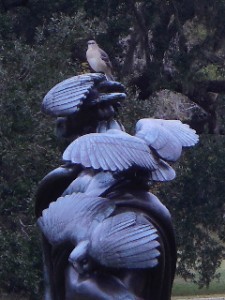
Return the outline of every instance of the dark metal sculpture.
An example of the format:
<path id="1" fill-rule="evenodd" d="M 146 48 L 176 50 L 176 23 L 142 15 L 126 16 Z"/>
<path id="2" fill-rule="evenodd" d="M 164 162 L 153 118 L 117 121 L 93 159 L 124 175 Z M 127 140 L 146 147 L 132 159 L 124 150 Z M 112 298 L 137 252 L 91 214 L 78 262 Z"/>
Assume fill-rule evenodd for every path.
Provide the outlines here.
<path id="1" fill-rule="evenodd" d="M 71 142 L 63 154 L 63 165 L 49 173 L 40 183 L 36 198 L 36 214 L 39 227 L 43 235 L 43 246 L 46 288 L 45 293 L 45 300 L 100 299 L 111 300 L 120 299 L 167 300 L 171 298 L 171 290 L 176 267 L 176 246 L 173 228 L 169 211 L 149 190 L 149 184 L 153 181 L 166 181 L 174 179 L 175 172 L 168 162 L 174 162 L 179 158 L 183 147 L 192 146 L 197 143 L 198 137 L 191 128 L 177 120 L 142 119 L 137 122 L 135 137 L 125 133 L 123 126 L 116 120 L 117 112 L 121 102 L 126 96 L 124 88 L 120 83 L 106 80 L 104 75 L 96 73 L 72 77 L 55 86 L 45 97 L 43 103 L 43 111 L 57 117 L 57 135 L 66 138 Z"/>

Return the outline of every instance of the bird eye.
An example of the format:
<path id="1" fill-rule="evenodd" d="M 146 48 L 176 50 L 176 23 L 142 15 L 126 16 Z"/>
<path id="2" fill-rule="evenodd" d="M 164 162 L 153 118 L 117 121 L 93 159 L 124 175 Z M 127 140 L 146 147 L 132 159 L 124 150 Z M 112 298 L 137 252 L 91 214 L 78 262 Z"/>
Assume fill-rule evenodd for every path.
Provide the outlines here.
<path id="1" fill-rule="evenodd" d="M 88 263 L 88 260 L 89 259 L 85 258 L 81 260 L 81 264 L 84 265 Z"/>

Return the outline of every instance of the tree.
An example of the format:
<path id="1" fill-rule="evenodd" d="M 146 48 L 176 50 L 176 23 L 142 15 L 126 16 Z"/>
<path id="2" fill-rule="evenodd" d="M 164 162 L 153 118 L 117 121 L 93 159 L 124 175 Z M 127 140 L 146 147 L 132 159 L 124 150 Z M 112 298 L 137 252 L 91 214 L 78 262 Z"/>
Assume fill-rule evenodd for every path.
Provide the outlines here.
<path id="1" fill-rule="evenodd" d="M 195 151 L 191 150 L 177 166 L 178 177 L 176 181 L 165 186 L 153 186 L 154 190 L 170 209 L 175 220 L 179 246 L 180 262 L 178 270 L 184 277 L 191 275 L 191 270 L 198 270 L 200 274 L 199 283 L 207 285 L 212 278 L 224 252 L 224 226 L 218 226 L 218 220 L 222 221 L 224 205 L 222 199 L 224 188 L 222 184 L 224 157 L 223 141 L 224 137 L 224 92 L 225 88 L 224 73 L 224 22 L 225 0 L 206 1 L 148 0 L 135 1 L 127 0 L 120 1 L 116 0 L 72 1 L 61 0 L 55 1 L 5 1 L 0 2 L 0 87 L 1 91 L 0 106 L 1 121 L 0 160 L 0 193 L 1 197 L 0 214 L 2 248 L 4 267 L 0 272 L 1 289 L 20 291 L 38 295 L 41 261 L 36 238 L 37 234 L 33 217 L 33 200 L 38 181 L 59 163 L 61 151 L 53 131 L 54 124 L 51 119 L 44 117 L 40 112 L 40 105 L 43 97 L 52 86 L 68 77 L 89 71 L 85 57 L 86 43 L 88 39 L 95 39 L 109 55 L 115 68 L 117 79 L 125 83 L 128 88 L 129 96 L 121 112 L 121 117 L 130 131 L 138 118 L 151 116 L 182 118 L 203 134 L 200 146 Z M 184 97 L 188 102 L 188 108 L 177 103 Z M 15 274 L 11 271 L 16 264 L 21 271 Z M 35 253 L 35 257 L 31 261 L 31 253 Z M 170 95 L 168 103 L 166 94 Z M 16 252 L 22 255 L 11 255 Z"/>
<path id="2" fill-rule="evenodd" d="M 1 120 L 0 129 L 1 136 L 0 169 L 0 221 L 1 225 L 0 236 L 1 246 L 0 250 L 1 254 L 0 262 L 2 267 L 0 273 L 1 289 L 11 292 L 23 292 L 39 298 L 41 276 L 41 254 L 40 243 L 37 238 L 39 236 L 34 219 L 34 198 L 38 183 L 47 173 L 60 163 L 61 152 L 55 137 L 53 120 L 43 117 L 40 108 L 43 97 L 52 86 L 67 77 L 71 77 L 81 68 L 71 59 L 71 48 L 74 40 L 79 40 L 80 35 L 84 34 L 85 27 L 80 26 L 82 14 L 78 14 L 70 18 L 60 14 L 51 18 L 51 22 L 44 28 L 37 28 L 34 44 L 26 44 L 22 38 L 15 38 L 14 33 L 10 36 L 8 31 L 8 39 L 2 39 L 0 66 L 0 81 L 2 96 L 0 102 L 0 115 Z M 6 19 L 2 21 L 10 22 Z"/>

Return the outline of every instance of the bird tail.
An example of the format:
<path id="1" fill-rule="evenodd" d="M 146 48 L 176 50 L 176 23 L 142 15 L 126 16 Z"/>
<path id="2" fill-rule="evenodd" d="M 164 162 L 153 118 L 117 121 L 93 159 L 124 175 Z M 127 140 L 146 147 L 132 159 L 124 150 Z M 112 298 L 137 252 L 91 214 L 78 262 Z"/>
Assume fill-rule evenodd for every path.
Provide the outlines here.
<path id="1" fill-rule="evenodd" d="M 114 77 L 111 72 L 107 72 L 106 74 L 105 72 L 105 75 L 108 81 L 114 81 Z"/>

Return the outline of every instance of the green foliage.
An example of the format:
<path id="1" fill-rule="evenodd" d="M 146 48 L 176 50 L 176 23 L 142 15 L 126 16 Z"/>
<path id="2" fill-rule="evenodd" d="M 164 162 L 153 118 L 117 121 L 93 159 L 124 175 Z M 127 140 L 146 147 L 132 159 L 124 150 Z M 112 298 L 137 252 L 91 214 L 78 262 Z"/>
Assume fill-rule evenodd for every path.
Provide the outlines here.
<path id="1" fill-rule="evenodd" d="M 199 70 L 197 74 L 196 73 L 196 78 L 198 78 L 200 80 L 204 79 L 207 80 L 224 80 L 225 76 L 225 73 L 223 68 L 221 68 L 214 64 L 210 64 L 206 66 Z"/>
<path id="2" fill-rule="evenodd" d="M 51 21 L 45 26 L 37 28 L 33 45 L 26 44 L 22 38 L 5 39 L 1 47 L 0 60 L 0 85 L 1 89 L 0 108 L 0 133 L 1 137 L 0 144 L 0 200 L 0 224 L 4 225 L 0 233 L 1 255 L 0 288 L 9 292 L 22 292 L 27 293 L 34 297 L 38 297 L 41 279 L 41 256 L 40 247 L 35 226 L 33 206 L 35 193 L 39 181 L 51 170 L 59 165 L 61 154 L 54 133 L 54 120 L 43 116 L 40 110 L 43 97 L 51 87 L 60 81 L 81 71 L 80 67 L 72 58 L 71 53 L 74 43 L 83 37 L 87 28 L 82 21 L 82 13 L 69 17 L 60 14 L 53 15 Z M 26 226 L 22 226 L 20 222 L 31 225 L 28 231 Z"/>
<path id="3" fill-rule="evenodd" d="M 38 299 L 40 286 L 41 270 L 41 250 L 39 245 L 38 232 L 35 230 L 34 225 L 24 226 L 21 222 L 17 215 L 14 215 L 15 221 L 11 220 L 11 224 L 4 224 L 0 232 L 0 254 L 1 252 L 0 261 L 1 267 L 0 271 L 1 289 L 9 293 L 21 293 L 21 289 L 24 294 L 29 294 L 34 299 Z M 1 218 L 1 223 L 5 220 Z"/>
<path id="4" fill-rule="evenodd" d="M 204 1 L 161 1 L 157 0 L 125 1 L 69 1 L 64 0 L 52 1 L 29 0 L 27 6 L 14 8 L 8 11 L 0 11 L 0 137 L 0 266 L 0 290 L 5 291 L 26 293 L 32 298 L 39 297 L 41 282 L 41 257 L 38 236 L 33 215 L 34 197 L 39 180 L 51 170 L 60 164 L 61 153 L 54 134 L 54 121 L 41 113 L 40 108 L 43 97 L 55 84 L 67 78 L 87 71 L 85 64 L 86 41 L 91 38 L 95 38 L 113 59 L 113 63 L 126 86 L 133 85 L 128 90 L 128 97 L 121 110 L 121 119 L 129 132 L 133 132 L 135 122 L 142 117 L 154 117 L 154 103 L 148 100 L 140 101 L 139 96 L 141 92 L 148 97 L 150 92 L 168 88 L 191 96 L 194 84 L 193 79 L 203 80 L 224 79 L 223 49 L 224 39 L 224 19 L 225 1 L 208 1 L 207 6 Z M 177 167 L 177 180 L 169 184 L 155 185 L 154 190 L 170 209 L 175 222 L 179 249 L 179 259 L 178 272 L 185 278 L 194 278 L 195 270 L 200 273 L 195 279 L 201 286 L 209 284 L 224 254 L 223 244 L 224 240 L 223 200 L 224 190 L 224 137 L 219 135 L 202 137 L 198 148 L 189 150 Z M 219 104 L 209 108 L 210 113 L 215 114 L 224 128 L 224 98 L 220 97 Z M 140 75 L 140 83 L 133 80 Z M 134 48 L 128 48 L 133 42 Z M 191 100 L 196 100 L 195 94 Z"/>
<path id="5" fill-rule="evenodd" d="M 174 299 L 181 299 L 181 296 L 187 296 L 184 299 L 191 298 L 191 296 L 195 298 L 196 298 L 196 295 L 200 296 L 201 294 L 205 298 L 207 294 L 207 296 L 213 299 L 224 295 L 225 291 L 225 273 L 224 260 L 222 264 L 220 267 L 217 271 L 218 272 L 220 276 L 211 281 L 209 287 L 199 288 L 199 286 L 191 281 L 191 280 L 186 281 L 181 278 L 176 278 L 175 282 L 173 286 L 173 293 L 172 291 L 173 296 L 178 296 L 180 297 Z"/>
<path id="6" fill-rule="evenodd" d="M 128 90 L 128 94 L 127 97 L 122 105 L 120 116 L 122 124 L 126 127 L 126 131 L 133 135 L 135 129 L 135 125 L 136 123 L 139 119 L 144 118 L 151 117 L 153 114 L 154 110 L 151 105 L 151 102 L 147 100 L 139 100 L 138 97 L 138 91 L 134 91 Z"/>
<path id="7" fill-rule="evenodd" d="M 224 217 L 224 198 L 225 188 L 224 184 L 225 170 L 221 167 L 224 163 L 225 152 L 224 147 L 225 138 L 207 135 L 201 136 L 201 140 L 198 146 L 194 149 L 187 151 L 182 160 L 177 167 L 177 179 L 165 187 L 162 186 L 159 191 L 159 196 L 166 204 L 172 213 L 175 223 L 178 247 L 179 248 L 178 255 L 179 259 L 178 268 L 178 273 L 185 278 L 191 278 L 198 282 L 200 286 L 208 286 L 221 262 L 224 257 L 225 249 L 221 241 L 224 241 L 225 232 Z M 198 272 L 196 277 L 195 271 Z"/>

